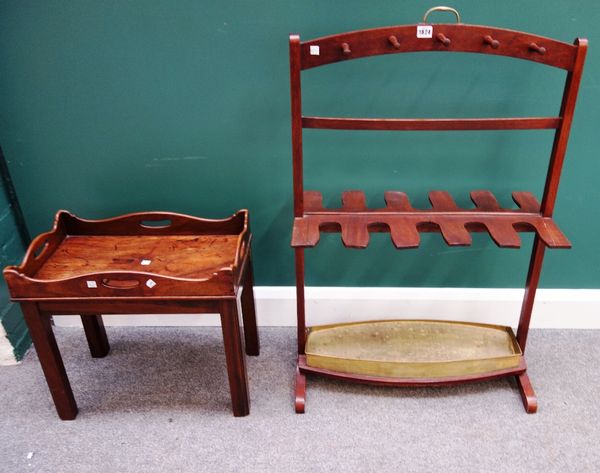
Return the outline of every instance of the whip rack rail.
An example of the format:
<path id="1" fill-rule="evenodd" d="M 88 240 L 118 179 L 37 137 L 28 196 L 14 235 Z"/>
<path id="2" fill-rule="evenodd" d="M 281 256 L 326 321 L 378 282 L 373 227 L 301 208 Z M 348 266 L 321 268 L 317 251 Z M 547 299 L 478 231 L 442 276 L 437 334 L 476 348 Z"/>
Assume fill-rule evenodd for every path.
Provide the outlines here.
<path id="1" fill-rule="evenodd" d="M 421 210 L 413 208 L 406 194 L 398 191 L 385 191 L 386 207 L 381 209 L 367 209 L 365 193 L 358 191 L 347 191 L 342 194 L 342 209 L 324 209 L 321 192 L 305 191 L 304 196 L 304 216 L 294 220 L 292 247 L 314 247 L 318 243 L 321 231 L 341 233 L 344 246 L 351 248 L 367 248 L 369 241 L 369 231 L 390 232 L 392 241 L 396 248 L 417 248 L 420 242 L 419 232 L 440 232 L 448 246 L 470 246 L 472 241 L 469 232 L 487 231 L 498 246 L 504 248 L 520 248 L 521 242 L 517 232 L 535 231 L 546 246 L 553 248 L 570 248 L 571 244 L 551 219 L 540 215 L 540 205 L 530 192 L 513 192 L 513 198 L 520 209 L 502 209 L 494 196 L 490 191 L 472 191 L 471 198 L 476 205 L 476 209 L 463 209 L 458 207 L 449 193 L 442 191 L 431 191 L 428 196 L 433 208 Z"/>
<path id="2" fill-rule="evenodd" d="M 531 414 L 537 410 L 537 400 L 529 379 L 524 354 L 535 295 L 538 286 L 545 248 L 570 248 L 571 244 L 552 219 L 554 207 L 587 49 L 587 40 L 579 38 L 572 44 L 528 33 L 486 26 L 463 24 L 457 11 L 448 7 L 434 7 L 425 14 L 422 23 L 347 32 L 302 42 L 297 34 L 289 37 L 294 210 L 292 240 L 295 256 L 298 334 L 298 355 L 295 397 L 296 413 L 305 412 L 306 374 L 314 374 L 353 382 L 392 386 L 444 385 L 509 376 L 515 377 L 526 411 Z M 439 232 L 449 246 L 471 245 L 471 232 L 487 232 L 500 248 L 520 248 L 519 232 L 534 232 L 534 241 L 517 332 L 505 326 L 429 320 L 384 320 L 306 327 L 304 250 L 318 244 L 321 232 L 339 232 L 345 247 L 363 248 L 369 245 L 369 232 L 389 232 L 394 246 L 399 249 L 419 247 L 421 232 Z M 491 192 L 481 190 L 470 192 L 475 208 L 460 208 L 446 191 L 429 192 L 430 209 L 414 209 L 404 192 L 385 191 L 385 208 L 367 208 L 364 192 L 350 191 L 342 193 L 342 208 L 324 208 L 321 192 L 303 190 L 303 128 L 338 130 L 431 131 L 555 129 L 541 204 L 530 192 L 514 192 L 512 196 L 518 208 L 502 208 Z M 302 115 L 301 72 L 329 64 L 372 56 L 430 51 L 474 53 L 525 60 L 565 70 L 567 74 L 559 115 L 546 117 L 406 118 L 317 117 Z M 428 14 L 437 10 L 453 13 L 458 23 L 437 24 L 427 23 Z"/>

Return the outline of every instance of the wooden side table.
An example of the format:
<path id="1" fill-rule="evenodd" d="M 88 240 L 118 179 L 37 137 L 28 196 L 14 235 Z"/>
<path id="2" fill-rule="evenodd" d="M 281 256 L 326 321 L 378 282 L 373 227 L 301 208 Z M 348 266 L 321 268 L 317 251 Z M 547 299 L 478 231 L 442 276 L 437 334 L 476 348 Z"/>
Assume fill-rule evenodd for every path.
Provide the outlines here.
<path id="1" fill-rule="evenodd" d="M 105 357 L 110 350 L 101 314 L 212 313 L 220 313 L 233 412 L 234 416 L 249 415 L 249 394 L 243 347 L 245 341 L 246 354 L 255 356 L 260 353 L 255 314 L 251 252 L 251 236 L 247 210 L 241 210 L 229 218 L 221 220 L 202 219 L 180 214 L 161 212 L 136 213 L 105 220 L 83 220 L 65 211 L 58 211 L 52 230 L 35 238 L 28 250 L 21 265 L 6 267 L 4 273 L 12 300 L 20 303 L 37 353 L 59 416 L 62 420 L 73 420 L 78 410 L 52 329 L 51 320 L 52 315 L 80 314 L 92 357 Z M 238 305 L 241 305 L 244 330 L 244 343 L 241 336 Z"/>

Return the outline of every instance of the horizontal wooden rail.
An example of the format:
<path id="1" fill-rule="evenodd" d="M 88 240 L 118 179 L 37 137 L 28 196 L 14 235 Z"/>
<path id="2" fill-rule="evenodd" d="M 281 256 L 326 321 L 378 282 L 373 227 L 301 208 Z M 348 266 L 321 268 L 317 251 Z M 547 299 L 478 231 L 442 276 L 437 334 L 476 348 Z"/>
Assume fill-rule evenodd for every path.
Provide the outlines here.
<path id="1" fill-rule="evenodd" d="M 379 28 L 343 33 L 309 40 L 301 43 L 300 60 L 300 68 L 304 70 L 337 62 L 379 55 L 429 51 L 477 53 L 496 56 L 506 56 L 535 62 L 567 70 L 573 70 L 578 43 L 574 45 L 528 33 L 487 26 L 460 24 L 431 24 L 431 34 L 424 38 L 417 35 L 417 28 L 422 25 L 413 24 Z"/>
<path id="2" fill-rule="evenodd" d="M 321 232 L 340 232 L 345 247 L 362 248 L 369 246 L 369 232 L 389 232 L 396 248 L 414 248 L 420 245 L 420 232 L 440 232 L 449 246 L 469 246 L 472 242 L 470 232 L 487 232 L 499 247 L 518 248 L 522 245 L 517 232 L 535 232 L 546 246 L 553 248 L 569 248 L 571 244 L 551 218 L 544 217 L 539 213 L 540 205 L 533 195 L 527 192 L 514 192 L 513 197 L 519 209 L 503 209 L 493 194 L 488 191 L 479 190 L 471 192 L 471 198 L 476 205 L 474 209 L 459 208 L 450 194 L 444 191 L 431 191 L 429 197 L 432 207 L 428 209 L 414 209 L 404 192 L 390 191 L 385 193 L 386 207 L 378 209 L 367 208 L 366 195 L 361 191 L 347 191 L 342 194 L 342 207 L 335 209 L 324 208 L 322 193 L 308 190 L 304 194 L 304 215 L 294 219 L 292 247 L 312 247 L 318 244 Z"/>
<path id="3" fill-rule="evenodd" d="M 415 119 L 355 118 L 320 117 L 302 116 L 302 128 L 332 129 L 343 130 L 365 130 L 414 131 L 437 130 L 443 131 L 456 130 L 508 130 L 531 129 L 557 129 L 561 121 L 561 117 L 535 117 L 501 118 Z"/>

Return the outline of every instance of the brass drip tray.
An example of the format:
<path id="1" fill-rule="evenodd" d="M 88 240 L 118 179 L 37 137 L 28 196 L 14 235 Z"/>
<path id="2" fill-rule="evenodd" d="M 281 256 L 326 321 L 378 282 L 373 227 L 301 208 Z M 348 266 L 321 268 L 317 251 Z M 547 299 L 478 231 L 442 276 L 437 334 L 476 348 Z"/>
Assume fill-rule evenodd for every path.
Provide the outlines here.
<path id="1" fill-rule="evenodd" d="M 427 320 L 392 320 L 388 321 L 375 321 L 316 326 L 309 329 L 305 350 L 307 365 L 311 367 L 346 373 L 393 378 L 437 378 L 476 375 L 518 367 L 522 356 L 522 352 L 510 327 L 475 323 Z"/>

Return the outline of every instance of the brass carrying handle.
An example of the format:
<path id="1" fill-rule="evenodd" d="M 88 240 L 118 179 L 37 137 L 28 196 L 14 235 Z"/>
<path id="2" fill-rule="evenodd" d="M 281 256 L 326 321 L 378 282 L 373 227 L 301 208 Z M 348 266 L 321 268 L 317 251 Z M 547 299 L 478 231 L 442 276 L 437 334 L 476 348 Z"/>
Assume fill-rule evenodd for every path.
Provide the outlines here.
<path id="1" fill-rule="evenodd" d="M 445 6 L 435 6 L 437 7 L 433 7 L 426 11 L 423 18 L 423 22 L 425 23 L 427 22 L 427 18 L 432 12 L 437 11 L 451 12 L 452 13 L 456 16 L 457 23 L 461 23 L 461 20 L 459 12 L 455 9 L 451 7 Z"/>

